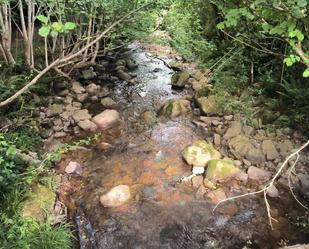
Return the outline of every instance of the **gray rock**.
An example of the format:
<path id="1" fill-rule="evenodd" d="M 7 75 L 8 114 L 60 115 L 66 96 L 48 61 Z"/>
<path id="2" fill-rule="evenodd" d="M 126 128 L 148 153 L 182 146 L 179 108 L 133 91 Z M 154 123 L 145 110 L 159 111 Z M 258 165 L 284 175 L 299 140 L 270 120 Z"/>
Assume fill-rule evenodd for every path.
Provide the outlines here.
<path id="1" fill-rule="evenodd" d="M 215 96 L 211 96 L 207 97 L 201 97 L 197 99 L 197 102 L 200 108 L 204 114 L 211 115 L 216 115 L 220 114 L 222 110 L 219 107 L 217 103 L 216 98 Z"/>
<path id="2" fill-rule="evenodd" d="M 277 188 L 273 185 L 267 190 L 267 195 L 272 198 L 280 197 L 279 196 L 279 192 Z"/>
<path id="3" fill-rule="evenodd" d="M 55 104 L 51 105 L 48 109 L 47 114 L 48 112 L 48 116 L 51 116 L 58 115 L 62 113 L 64 108 L 63 105 L 59 104 Z"/>
<path id="4" fill-rule="evenodd" d="M 300 186 L 300 194 L 304 197 L 308 199 L 309 199 L 309 175 L 301 174 L 299 174 L 297 175 L 299 180 Z"/>
<path id="5" fill-rule="evenodd" d="M 279 154 L 273 142 L 274 141 L 268 140 L 264 140 L 262 143 L 261 147 L 262 147 L 263 152 L 266 156 L 267 160 L 273 160 L 279 157 Z"/>
<path id="6" fill-rule="evenodd" d="M 237 121 L 233 122 L 230 128 L 229 128 L 224 136 L 225 139 L 229 139 L 238 136 L 236 135 L 240 135 L 242 132 L 243 125 L 242 124 L 240 121 Z"/>
<path id="7" fill-rule="evenodd" d="M 84 80 L 90 80 L 95 78 L 96 77 L 96 73 L 92 70 L 94 69 L 87 69 L 82 71 L 82 75 Z"/>
<path id="8" fill-rule="evenodd" d="M 294 147 L 291 141 L 290 140 L 286 140 L 284 141 L 279 143 L 277 147 L 278 147 L 280 154 L 281 155 L 285 157 L 286 156 L 287 156 L 292 153 L 293 147 Z"/>
<path id="9" fill-rule="evenodd" d="M 94 117 L 93 116 L 92 122 L 93 122 L 97 125 L 100 130 L 104 130 L 112 128 L 117 125 L 118 125 L 120 121 L 120 117 L 119 113 L 115 110 L 108 109 L 99 114 Z"/>
<path id="10" fill-rule="evenodd" d="M 88 93 L 80 93 L 82 94 L 77 94 L 76 98 L 78 102 L 81 102 L 82 103 L 86 101 L 88 97 Z"/>
<path id="11" fill-rule="evenodd" d="M 86 91 L 91 95 L 96 95 L 100 90 L 100 86 L 93 83 L 90 84 L 86 86 Z"/>
<path id="12" fill-rule="evenodd" d="M 244 157 L 249 151 L 250 150 L 254 148 L 249 139 L 244 135 L 239 135 L 235 137 L 231 139 L 231 140 L 229 143 L 229 147 L 235 156 L 239 159 L 241 159 L 241 157 Z"/>
<path id="13" fill-rule="evenodd" d="M 263 183 L 267 181 L 271 178 L 271 173 L 262 169 L 252 166 L 250 166 L 247 173 L 248 175 L 248 181 L 249 181 L 256 184 Z"/>
<path id="14" fill-rule="evenodd" d="M 188 112 L 188 105 L 190 105 L 190 102 L 186 100 L 182 100 L 170 99 L 165 103 L 161 109 L 160 113 L 161 115 L 172 119 L 182 115 Z"/>
<path id="15" fill-rule="evenodd" d="M 68 174 L 76 174 L 80 175 L 82 173 L 82 169 L 80 164 L 76 162 L 72 161 L 71 160 L 67 166 L 66 165 L 65 172 Z"/>
<path id="16" fill-rule="evenodd" d="M 87 109 L 80 109 L 82 110 L 78 110 L 73 113 L 72 117 L 77 124 L 79 121 L 91 119 L 91 115 L 89 113 Z"/>
<path id="17" fill-rule="evenodd" d="M 247 158 L 251 163 L 256 165 L 265 163 L 265 157 L 263 153 L 260 149 L 252 148 L 247 152 L 246 156 L 246 160 Z"/>
<path id="18" fill-rule="evenodd" d="M 221 136 L 219 134 L 215 133 L 214 136 L 214 144 L 217 148 L 218 147 L 221 145 Z"/>
<path id="19" fill-rule="evenodd" d="M 56 138 L 63 138 L 67 136 L 67 133 L 63 132 L 58 132 L 54 133 L 53 137 Z"/>
<path id="20" fill-rule="evenodd" d="M 124 71 L 122 70 L 118 70 L 117 73 L 117 75 L 121 80 L 128 81 L 132 79 L 132 76 Z"/>

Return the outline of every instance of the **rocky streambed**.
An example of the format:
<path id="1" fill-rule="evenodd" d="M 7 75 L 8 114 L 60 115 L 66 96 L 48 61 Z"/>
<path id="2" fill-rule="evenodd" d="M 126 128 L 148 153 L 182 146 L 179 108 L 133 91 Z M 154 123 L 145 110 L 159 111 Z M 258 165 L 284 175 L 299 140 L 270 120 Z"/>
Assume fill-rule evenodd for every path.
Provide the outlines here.
<path id="1" fill-rule="evenodd" d="M 191 64 L 181 63 L 179 57 L 168 48 L 159 46 L 146 46 L 136 43 L 123 50 L 106 55 L 95 67 L 81 71 L 75 78 L 82 80 L 71 83 L 61 83 L 54 85 L 59 95 L 51 100 L 49 106 L 41 111 L 41 134 L 49 141 L 60 141 L 97 132 L 101 134 L 95 142 L 86 148 L 78 148 L 61 159 L 56 168 L 62 179 L 58 189 L 58 199 L 68 207 L 69 215 L 76 223 L 81 249 L 112 248 L 277 248 L 296 243 L 309 243 L 309 238 L 292 223 L 294 218 L 304 214 L 305 210 L 296 203 L 289 190 L 286 172 L 268 194 L 272 215 L 278 222 L 274 222 L 274 230 L 270 229 L 263 196 L 255 196 L 224 203 L 213 212 L 214 206 L 223 199 L 259 189 L 272 177 L 287 155 L 301 144 L 301 136 L 289 130 L 278 130 L 265 127 L 257 129 L 243 123 L 241 116 L 227 114 L 220 115 L 207 80 L 207 71 L 201 71 Z M 308 176 L 305 170 L 309 159 L 306 155 L 301 157 L 298 166 L 301 174 L 293 175 L 293 187 L 297 196 L 303 201 L 308 197 Z M 196 175 L 192 175 L 192 168 L 197 170 Z"/>

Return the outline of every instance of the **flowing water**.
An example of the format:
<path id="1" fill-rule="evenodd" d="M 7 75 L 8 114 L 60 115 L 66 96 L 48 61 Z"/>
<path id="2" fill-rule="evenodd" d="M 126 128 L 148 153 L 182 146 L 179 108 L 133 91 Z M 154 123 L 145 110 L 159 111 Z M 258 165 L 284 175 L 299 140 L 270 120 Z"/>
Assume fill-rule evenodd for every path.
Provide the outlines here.
<path id="1" fill-rule="evenodd" d="M 190 173 L 191 168 L 182 161 L 181 151 L 195 139 L 199 138 L 206 139 L 205 134 L 201 134 L 191 123 L 193 114 L 171 121 L 158 119 L 154 122 L 146 123 L 142 116 L 146 110 L 157 114 L 159 105 L 170 98 L 180 98 L 188 94 L 187 90 L 181 91 L 173 91 L 170 84 L 173 71 L 166 66 L 161 59 L 156 58 L 137 44 L 132 44 L 130 56 L 140 65 L 135 71 L 138 83 L 133 85 L 125 82 L 118 82 L 114 87 L 112 96 L 118 104 L 120 113 L 123 121 L 122 125 L 107 132 L 103 137 L 104 142 L 112 144 L 112 148 L 105 150 L 93 149 L 83 165 L 82 188 L 72 196 L 77 204 L 76 220 L 80 241 L 80 248 L 85 249 L 111 249 L 129 248 L 143 249 L 160 248 L 164 249 L 183 248 L 244 248 L 277 248 L 277 243 L 285 239 L 291 242 L 300 240 L 298 235 L 293 233 L 293 227 L 284 216 L 285 212 L 282 208 L 282 203 L 273 203 L 274 207 L 279 212 L 276 216 L 280 221 L 274 233 L 270 231 L 264 205 L 260 198 L 250 198 L 236 202 L 236 212 L 231 213 L 231 208 L 228 204 L 213 214 L 213 205 L 203 200 L 196 198 L 196 189 L 179 181 L 182 176 Z M 104 208 L 99 201 L 100 196 L 105 193 L 113 187 L 122 184 L 129 185 L 132 193 L 132 200 L 120 208 Z M 239 189 L 228 186 L 223 186 L 236 193 Z"/>

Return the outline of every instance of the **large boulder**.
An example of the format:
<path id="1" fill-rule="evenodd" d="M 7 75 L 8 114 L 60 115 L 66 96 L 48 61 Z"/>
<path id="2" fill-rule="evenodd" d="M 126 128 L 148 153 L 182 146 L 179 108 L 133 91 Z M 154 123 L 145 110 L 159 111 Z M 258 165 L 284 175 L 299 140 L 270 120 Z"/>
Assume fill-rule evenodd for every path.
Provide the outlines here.
<path id="1" fill-rule="evenodd" d="M 171 81 L 172 86 L 181 88 L 185 87 L 186 83 L 187 84 L 190 77 L 190 74 L 187 72 L 176 72 L 172 77 L 172 83 Z"/>
<path id="2" fill-rule="evenodd" d="M 222 110 L 221 109 L 218 104 L 215 96 L 210 96 L 208 97 L 203 97 L 197 98 L 197 102 L 200 108 L 204 114 L 211 115 L 216 115 L 220 114 Z"/>
<path id="3" fill-rule="evenodd" d="M 212 160 L 208 162 L 206 177 L 210 180 L 215 180 L 227 178 L 234 176 L 241 171 L 239 169 L 233 165 L 234 164 L 229 161 L 223 160 Z"/>
<path id="4" fill-rule="evenodd" d="M 165 103 L 161 109 L 160 114 L 163 116 L 170 118 L 175 118 L 179 116 L 188 112 L 190 106 L 190 102 L 186 100 L 182 100 L 170 99 Z"/>
<path id="5" fill-rule="evenodd" d="M 94 117 L 93 116 L 92 122 L 96 124 L 100 130 L 104 130 L 112 128 L 118 124 L 119 124 L 120 120 L 120 116 L 118 112 L 115 110 L 108 109 L 99 114 Z"/>
<path id="6" fill-rule="evenodd" d="M 207 163 L 211 160 L 216 159 L 221 159 L 221 153 L 214 149 L 213 145 L 206 142 L 207 141 L 200 140 L 196 140 L 198 141 L 194 141 L 192 145 L 187 147 L 182 153 L 183 157 L 188 164 L 197 167 L 206 167 Z"/>
<path id="7" fill-rule="evenodd" d="M 240 160 L 242 156 L 243 158 L 249 151 L 250 150 L 254 148 L 249 139 L 244 135 L 239 135 L 231 139 L 230 143 L 229 141 L 229 146 L 231 150 L 231 151 L 234 155 L 236 157 Z"/>
<path id="8" fill-rule="evenodd" d="M 263 152 L 266 156 L 267 160 L 273 160 L 279 157 L 279 154 L 276 148 L 275 147 L 274 143 L 270 140 L 264 140 L 262 143 L 261 147 L 262 147 Z"/>
<path id="9" fill-rule="evenodd" d="M 110 191 L 100 197 L 100 203 L 105 207 L 118 207 L 124 204 L 130 200 L 131 198 L 131 194 L 129 186 L 125 185 L 118 185 L 110 190 Z"/>

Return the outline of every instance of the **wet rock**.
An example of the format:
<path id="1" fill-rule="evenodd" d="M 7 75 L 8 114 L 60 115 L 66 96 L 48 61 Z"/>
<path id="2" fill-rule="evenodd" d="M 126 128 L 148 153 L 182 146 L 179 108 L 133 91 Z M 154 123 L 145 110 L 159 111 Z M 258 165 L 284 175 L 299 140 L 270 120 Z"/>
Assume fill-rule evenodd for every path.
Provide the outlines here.
<path id="1" fill-rule="evenodd" d="M 175 118 L 179 116 L 188 112 L 188 107 L 187 109 L 188 101 L 186 100 L 181 100 L 171 99 L 167 101 L 161 109 L 160 114 L 163 116 L 170 118 Z"/>
<path id="2" fill-rule="evenodd" d="M 173 60 L 169 62 L 169 64 L 170 68 L 176 71 L 181 71 L 182 67 L 182 63 L 181 62 L 176 60 Z"/>
<path id="3" fill-rule="evenodd" d="M 150 111 L 146 111 L 142 113 L 141 117 L 144 123 L 148 125 L 152 125 L 152 124 L 156 123 L 156 114 L 154 112 Z"/>
<path id="4" fill-rule="evenodd" d="M 229 146 L 233 154 L 239 159 L 241 159 L 241 157 L 243 157 L 247 154 L 249 150 L 254 148 L 247 137 L 243 135 L 239 135 L 231 139 L 230 143 L 229 141 Z"/>
<path id="5" fill-rule="evenodd" d="M 76 174 L 80 175 L 82 171 L 81 165 L 79 163 L 72 161 L 71 160 L 67 166 L 66 165 L 65 172 L 68 174 Z"/>
<path id="6" fill-rule="evenodd" d="M 115 108 L 117 104 L 116 103 L 113 99 L 109 97 L 104 97 L 106 98 L 101 99 L 101 104 L 104 108 L 108 108 L 110 109 Z"/>
<path id="7" fill-rule="evenodd" d="M 196 193 L 195 194 L 195 198 L 198 199 L 204 199 L 204 195 L 207 193 L 207 189 L 202 185 L 200 185 Z"/>
<path id="8" fill-rule="evenodd" d="M 279 157 L 279 154 L 276 148 L 275 147 L 274 143 L 270 140 L 264 140 L 262 143 L 261 147 L 262 147 L 263 152 L 266 156 L 267 160 L 273 160 Z"/>
<path id="9" fill-rule="evenodd" d="M 91 69 L 87 69 L 82 71 L 82 75 L 84 80 L 90 80 L 95 78 L 96 77 L 96 73 L 94 72 L 92 68 Z"/>
<path id="10" fill-rule="evenodd" d="M 201 167 L 205 167 L 208 162 L 213 159 L 221 159 L 221 153 L 214 149 L 213 145 L 206 142 L 207 141 L 200 140 L 196 140 L 198 141 L 194 141 L 192 145 L 187 147 L 182 153 L 183 157 L 189 165 L 191 165 Z"/>
<path id="11" fill-rule="evenodd" d="M 305 198 L 309 199 L 309 175 L 302 174 L 298 174 L 297 176 L 299 181 L 299 190 L 301 195 Z"/>
<path id="12" fill-rule="evenodd" d="M 261 164 L 265 163 L 265 157 L 263 153 L 260 149 L 252 148 L 247 152 L 246 156 L 246 160 L 247 159 L 253 164 L 258 165 L 256 164 Z"/>
<path id="13" fill-rule="evenodd" d="M 229 139 L 237 136 L 241 134 L 242 132 L 243 125 L 242 124 L 240 121 L 235 121 L 235 123 L 234 121 L 229 129 L 228 127 L 228 129 L 224 136 L 225 139 Z"/>
<path id="14" fill-rule="evenodd" d="M 88 94 L 92 95 L 96 95 L 100 90 L 100 86 L 93 83 L 90 84 L 86 86 L 86 90 L 88 93 Z"/>
<path id="15" fill-rule="evenodd" d="M 185 86 L 188 82 L 189 77 L 190 79 L 190 74 L 187 72 L 176 72 L 172 77 L 171 82 L 172 86 L 181 88 L 185 87 Z"/>
<path id="16" fill-rule="evenodd" d="M 105 207 L 118 207 L 124 204 L 130 200 L 131 198 L 131 194 L 129 186 L 125 185 L 118 185 L 110 190 L 109 192 L 105 194 L 100 197 L 100 203 Z"/>
<path id="17" fill-rule="evenodd" d="M 270 198 L 274 198 L 279 197 L 279 192 L 277 188 L 273 185 L 267 190 L 267 196 L 272 197 Z"/>
<path id="18" fill-rule="evenodd" d="M 223 204 L 218 207 L 217 207 L 216 211 L 221 214 L 225 215 L 234 216 L 238 211 L 237 205 L 235 203 L 231 202 L 227 202 Z"/>
<path id="19" fill-rule="evenodd" d="M 89 132 L 95 132 L 97 129 L 98 128 L 96 124 L 91 121 L 87 119 L 85 120 L 83 120 L 78 122 L 78 126 L 84 130 L 84 131 Z"/>
<path id="20" fill-rule="evenodd" d="M 262 183 L 263 183 L 267 181 L 271 178 L 271 173 L 265 170 L 252 166 L 250 166 L 247 173 L 248 175 L 248 181 L 255 184 Z"/>
<path id="21" fill-rule="evenodd" d="M 96 95 L 100 98 L 108 96 L 110 92 L 108 87 L 105 86 L 101 88 L 100 89 L 99 91 Z"/>
<path id="22" fill-rule="evenodd" d="M 126 67 L 130 70 L 134 70 L 138 68 L 138 64 L 136 62 L 129 58 L 130 59 L 126 59 Z"/>
<path id="23" fill-rule="evenodd" d="M 72 117 L 77 124 L 80 121 L 91 119 L 91 115 L 89 113 L 87 109 L 80 109 L 82 110 L 78 110 L 73 113 Z"/>
<path id="24" fill-rule="evenodd" d="M 120 120 L 120 116 L 118 112 L 115 110 L 108 109 L 99 114 L 94 117 L 93 116 L 92 122 L 93 122 L 97 125 L 100 130 L 104 130 L 112 128 L 118 124 L 119 124 Z"/>
<path id="25" fill-rule="evenodd" d="M 86 91 L 85 89 L 79 82 L 75 81 L 72 83 L 72 91 L 77 94 L 80 94 L 85 92 Z"/>
<path id="26" fill-rule="evenodd" d="M 121 80 L 128 81 L 132 79 L 132 76 L 124 71 L 122 70 L 118 70 L 117 73 L 117 75 Z"/>
<path id="27" fill-rule="evenodd" d="M 81 102 L 82 103 L 86 101 L 88 97 L 88 93 L 80 93 L 82 94 L 77 94 L 76 98 L 78 102 Z"/>
<path id="28" fill-rule="evenodd" d="M 225 192 L 224 193 L 223 189 L 219 188 L 219 189 L 214 190 L 208 193 L 206 196 L 208 200 L 209 201 L 214 204 L 218 204 L 221 201 L 227 198 Z"/>
<path id="29" fill-rule="evenodd" d="M 283 157 L 287 156 L 292 153 L 293 147 L 294 147 L 291 141 L 290 140 L 286 140 L 282 142 L 281 141 L 278 145 L 278 147 L 280 154 L 280 155 L 285 156 Z"/>
<path id="30" fill-rule="evenodd" d="M 197 188 L 200 187 L 203 183 L 203 176 L 197 176 L 193 177 L 191 181 L 192 181 L 192 183 L 193 187 Z"/>
<path id="31" fill-rule="evenodd" d="M 234 176 L 240 172 L 240 170 L 231 163 L 231 162 L 223 160 L 212 160 L 208 162 L 208 165 L 206 173 L 206 178 L 210 180 L 217 180 L 227 178 Z"/>
<path id="32" fill-rule="evenodd" d="M 221 110 L 217 104 L 215 96 L 210 96 L 208 97 L 201 97 L 197 99 L 197 102 L 199 106 L 203 113 L 207 114 L 208 115 L 216 115 L 221 113 Z"/>

